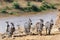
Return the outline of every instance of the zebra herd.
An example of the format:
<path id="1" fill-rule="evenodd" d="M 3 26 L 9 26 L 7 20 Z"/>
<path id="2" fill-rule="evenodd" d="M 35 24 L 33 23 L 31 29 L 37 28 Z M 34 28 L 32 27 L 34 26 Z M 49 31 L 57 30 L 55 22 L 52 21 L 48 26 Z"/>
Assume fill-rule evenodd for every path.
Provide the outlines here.
<path id="1" fill-rule="evenodd" d="M 38 30 L 36 30 L 38 34 L 42 35 L 43 27 L 47 28 L 46 29 L 46 34 L 49 34 L 50 36 L 51 30 L 54 24 L 53 19 L 50 20 L 52 21 L 47 21 L 44 26 L 44 20 L 43 19 L 39 19 L 40 21 L 36 23 L 36 29 Z M 24 25 L 26 34 L 29 34 L 30 32 L 31 27 L 32 23 L 32 20 L 30 18 L 29 21 L 25 22 L 25 24 Z"/>
<path id="2" fill-rule="evenodd" d="M 44 20 L 43 19 L 39 19 L 39 22 L 36 23 L 36 29 L 38 30 L 36 30 L 38 34 L 42 35 L 42 32 L 44 28 L 43 28 L 44 26 L 46 30 L 46 34 L 49 34 L 50 36 L 51 30 L 54 24 L 53 20 L 52 18 L 49 22 L 48 20 L 44 25 Z M 28 22 L 27 20 L 24 24 L 24 29 L 25 29 L 24 31 L 28 36 L 31 32 L 30 31 L 32 27 L 30 26 L 33 25 L 32 21 L 29 17 Z M 7 28 L 6 31 L 9 36 L 12 36 L 15 31 L 16 30 L 13 22 L 11 22 L 11 28 L 8 27 L 10 26 L 8 21 L 5 23 L 7 24 Z"/>

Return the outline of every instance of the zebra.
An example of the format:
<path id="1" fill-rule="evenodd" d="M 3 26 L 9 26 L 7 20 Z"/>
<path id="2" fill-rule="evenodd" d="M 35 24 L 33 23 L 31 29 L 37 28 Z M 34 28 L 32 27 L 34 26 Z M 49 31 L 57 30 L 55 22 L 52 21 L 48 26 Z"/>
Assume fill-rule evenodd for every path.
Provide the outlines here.
<path id="1" fill-rule="evenodd" d="M 50 22 L 48 20 L 45 24 L 46 32 L 47 35 L 47 31 L 49 36 L 51 34 L 51 30 L 54 24 L 52 19 Z"/>
<path id="2" fill-rule="evenodd" d="M 6 21 L 7 26 L 6 33 L 8 36 L 9 38 L 10 36 L 10 34 L 11 30 L 10 25 L 8 21 Z"/>
<path id="3" fill-rule="evenodd" d="M 6 37 L 5 35 L 8 35 L 9 38 L 10 33 L 10 29 L 9 31 L 10 27 L 9 22 L 8 21 L 4 22 L 7 24 L 6 27 L 6 33 L 4 33 L 0 36 L 2 36 L 2 39 Z"/>
<path id="4" fill-rule="evenodd" d="M 40 20 L 41 21 L 36 23 L 37 34 L 38 32 L 41 36 L 42 34 L 42 32 L 44 24 L 43 25 L 44 21 L 43 19 L 40 19 Z"/>
<path id="5" fill-rule="evenodd" d="M 6 32 L 9 32 L 9 28 L 10 26 L 8 21 L 6 21 L 7 27 Z"/>
<path id="6" fill-rule="evenodd" d="M 31 21 L 30 17 L 28 21 L 24 23 L 25 33 L 28 35 L 30 32 L 31 27 L 32 23 L 32 19 Z"/>
<path id="7" fill-rule="evenodd" d="M 11 27 L 10 32 L 10 36 L 12 36 L 15 31 L 14 23 L 12 21 L 11 23 Z"/>

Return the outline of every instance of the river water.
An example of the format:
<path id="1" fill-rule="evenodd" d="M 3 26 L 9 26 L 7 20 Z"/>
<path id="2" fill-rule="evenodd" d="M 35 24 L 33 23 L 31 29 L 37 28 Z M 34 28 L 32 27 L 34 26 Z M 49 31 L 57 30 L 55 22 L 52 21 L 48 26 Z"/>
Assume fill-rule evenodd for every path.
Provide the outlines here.
<path id="1" fill-rule="evenodd" d="M 13 22 L 14 23 L 16 28 L 17 28 L 17 25 L 21 25 L 21 28 L 24 24 L 28 19 L 28 18 L 32 18 L 31 19 L 33 23 L 33 24 L 39 20 L 40 18 L 44 19 L 44 24 L 46 21 L 50 21 L 52 18 L 55 22 L 58 11 L 54 11 L 52 12 L 47 12 L 43 14 L 44 13 L 40 14 L 40 13 L 34 15 L 30 15 L 17 17 L 12 17 L 0 18 L 0 33 L 4 33 L 6 30 L 6 23 L 4 22 L 9 21 L 9 23 Z"/>

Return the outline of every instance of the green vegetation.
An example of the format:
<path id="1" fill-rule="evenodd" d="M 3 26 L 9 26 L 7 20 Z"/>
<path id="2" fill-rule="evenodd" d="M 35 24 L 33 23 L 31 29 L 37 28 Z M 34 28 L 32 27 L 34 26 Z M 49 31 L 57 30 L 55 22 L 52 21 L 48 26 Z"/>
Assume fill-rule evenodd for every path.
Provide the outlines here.
<path id="1" fill-rule="evenodd" d="M 13 12 L 9 12 L 10 15 L 13 15 L 15 13 Z"/>
<path id="2" fill-rule="evenodd" d="M 5 9 L 7 10 L 11 10 L 12 8 L 13 7 L 6 6 Z"/>
<path id="3" fill-rule="evenodd" d="M 25 0 L 28 1 L 34 1 L 39 2 L 43 2 L 45 0 Z"/>
<path id="4" fill-rule="evenodd" d="M 9 2 L 13 2 L 15 0 L 5 0 L 3 1 Z"/>
<path id="5" fill-rule="evenodd" d="M 39 7 L 38 7 L 35 5 L 31 5 L 31 3 L 30 2 L 26 3 L 28 4 L 27 7 L 23 8 L 25 12 L 32 12 L 30 11 L 38 12 L 50 9 L 56 9 L 55 5 L 54 4 L 50 4 L 46 2 L 43 2 L 41 6 Z"/>
<path id="6" fill-rule="evenodd" d="M 22 9 L 25 11 L 23 12 L 31 12 L 31 7 L 26 7 Z"/>
<path id="7" fill-rule="evenodd" d="M 52 9 L 57 9 L 54 4 L 50 4 Z"/>
<path id="8" fill-rule="evenodd" d="M 40 11 L 38 7 L 34 5 L 32 5 L 31 9 L 32 7 L 32 11 L 39 12 Z"/>
<path id="9" fill-rule="evenodd" d="M 16 2 L 13 2 L 13 8 L 18 9 L 20 9 L 20 5 Z"/>
<path id="10" fill-rule="evenodd" d="M 31 2 L 29 0 L 27 3 L 27 6 L 31 6 Z"/>
<path id="11" fill-rule="evenodd" d="M 12 7 L 6 6 L 4 9 L 1 10 L 1 13 L 9 13 L 11 15 L 15 14 L 13 11 L 10 12 L 7 12 L 7 10 L 17 9 L 24 12 L 41 12 L 41 11 L 44 11 L 49 9 L 56 9 L 55 5 L 54 4 L 48 3 L 47 2 L 42 2 L 42 5 L 38 7 L 38 6 L 34 5 L 34 4 L 31 5 L 31 2 L 29 1 L 27 2 L 27 6 L 26 7 L 21 7 L 21 5 L 20 6 L 18 2 L 13 2 L 13 4 Z M 12 8 L 13 7 L 13 8 Z"/>
<path id="12" fill-rule="evenodd" d="M 38 0 L 38 2 L 43 2 L 45 0 Z"/>
<path id="13" fill-rule="evenodd" d="M 13 3 L 13 8 L 18 9 L 22 11 L 24 11 L 24 7 L 23 9 L 19 4 L 20 3 L 14 2 Z"/>
<path id="14" fill-rule="evenodd" d="M 42 6 L 48 9 L 56 9 L 55 5 L 50 3 L 45 2 L 44 1 Z"/>
<path id="15" fill-rule="evenodd" d="M 2 9 L 1 12 L 2 13 L 7 13 L 7 10 L 6 9 Z"/>

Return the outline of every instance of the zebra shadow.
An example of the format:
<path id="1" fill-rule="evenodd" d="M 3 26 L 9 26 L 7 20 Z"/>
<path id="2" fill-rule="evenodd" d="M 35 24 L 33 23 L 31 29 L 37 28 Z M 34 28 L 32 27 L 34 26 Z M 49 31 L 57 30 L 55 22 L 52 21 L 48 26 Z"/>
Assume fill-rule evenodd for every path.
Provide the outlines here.
<path id="1" fill-rule="evenodd" d="M 55 33 L 51 34 L 50 35 L 48 34 L 44 34 L 44 36 L 49 36 L 60 35 L 60 33 Z"/>
<path id="2" fill-rule="evenodd" d="M 26 36 L 28 35 L 15 35 L 12 37 L 21 37 Z"/>

